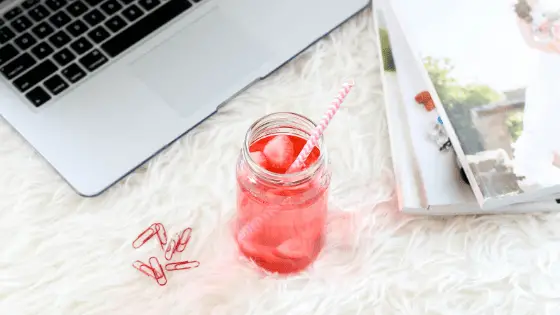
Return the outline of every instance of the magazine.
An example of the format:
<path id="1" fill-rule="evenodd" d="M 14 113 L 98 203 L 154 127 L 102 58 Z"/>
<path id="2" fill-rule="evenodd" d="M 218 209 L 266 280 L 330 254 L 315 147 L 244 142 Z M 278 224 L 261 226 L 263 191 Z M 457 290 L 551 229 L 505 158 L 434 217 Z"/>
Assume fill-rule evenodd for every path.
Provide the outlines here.
<path id="1" fill-rule="evenodd" d="M 492 209 L 516 203 L 554 197 L 560 193 L 560 123 L 555 121 L 560 115 L 560 0 L 500 0 L 496 1 L 476 0 L 427 0 L 421 1 L 391 0 L 391 6 L 418 63 L 423 64 L 425 81 L 430 82 L 429 90 L 479 204 L 484 209 Z"/>
<path id="2" fill-rule="evenodd" d="M 378 58 L 381 65 L 381 73 L 384 96 L 385 108 L 395 182 L 395 190 L 399 209 L 402 211 L 406 209 L 424 209 L 428 207 L 423 188 L 423 183 L 421 179 L 420 169 L 418 162 L 412 149 L 411 134 L 405 113 L 400 100 L 402 94 L 399 87 L 396 66 L 393 55 L 385 18 L 382 11 L 375 5 L 372 10 L 378 45 Z"/>
<path id="3" fill-rule="evenodd" d="M 489 211 L 480 208 L 466 180 L 461 175 L 461 169 L 456 162 L 457 158 L 453 151 L 442 152 L 435 143 L 426 138 L 427 131 L 437 117 L 437 113 L 433 111 L 417 110 L 422 107 L 415 103 L 414 94 L 425 88 L 430 83 L 422 80 L 422 66 L 414 62 L 413 53 L 407 46 L 402 35 L 402 31 L 392 11 L 385 6 L 386 0 L 376 0 L 372 12 L 379 50 L 378 58 L 382 66 L 381 73 L 385 99 L 387 123 L 395 176 L 396 194 L 400 210 L 404 213 L 430 215 L 448 215 L 480 213 L 512 213 L 554 211 L 560 211 L 560 205 L 553 199 L 547 198 L 541 202 L 515 205 Z"/>

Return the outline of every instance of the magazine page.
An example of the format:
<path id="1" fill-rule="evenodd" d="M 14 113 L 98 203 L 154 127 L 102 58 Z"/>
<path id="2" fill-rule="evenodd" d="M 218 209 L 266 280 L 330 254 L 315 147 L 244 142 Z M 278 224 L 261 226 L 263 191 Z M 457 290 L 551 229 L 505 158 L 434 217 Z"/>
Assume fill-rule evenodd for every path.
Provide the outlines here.
<path id="1" fill-rule="evenodd" d="M 401 102 L 402 95 L 397 78 L 397 71 L 392 52 L 392 47 L 387 29 L 386 19 L 383 11 L 380 6 L 374 5 L 372 9 L 372 15 L 375 27 L 378 47 L 378 59 L 381 65 L 381 75 L 384 94 L 385 109 L 389 136 L 395 181 L 395 192 L 400 210 L 412 208 L 417 208 L 426 209 L 428 206 L 426 202 L 426 197 L 423 190 L 424 186 L 420 177 L 418 161 L 414 153 L 411 141 L 411 132 L 404 113 Z"/>
<path id="2" fill-rule="evenodd" d="M 402 113 L 400 120 L 408 126 L 407 130 L 412 143 L 411 149 L 419 167 L 418 171 L 423 188 L 422 192 L 429 207 L 444 205 L 453 205 L 476 201 L 468 184 L 461 178 L 461 174 L 456 161 L 456 156 L 451 148 L 447 149 L 441 147 L 445 144 L 446 139 L 438 141 L 432 137 L 435 126 L 442 128 L 438 122 L 438 113 L 434 110 L 428 110 L 422 105 L 415 102 L 415 95 L 427 88 L 427 82 L 422 79 L 422 68 L 414 59 L 403 38 L 402 31 L 391 10 L 383 10 L 383 1 L 378 1 L 377 9 L 384 19 L 386 27 L 382 32 L 388 32 L 387 39 L 383 39 L 389 44 L 382 45 L 384 50 L 384 59 L 389 61 L 397 67 L 396 76 L 386 75 L 390 79 L 396 81 L 395 85 L 399 87 L 400 95 L 396 96 L 392 103 L 386 110 L 393 110 L 398 104 Z"/>
<path id="3" fill-rule="evenodd" d="M 495 0 L 428 0 L 420 1 L 392 0 L 392 7 L 404 31 L 407 41 L 426 71 L 426 79 L 431 82 L 432 97 L 470 181 L 474 193 L 482 208 L 491 209 L 514 203 L 531 201 L 557 195 L 560 190 L 560 124 L 555 121 L 560 115 L 560 0 Z"/>

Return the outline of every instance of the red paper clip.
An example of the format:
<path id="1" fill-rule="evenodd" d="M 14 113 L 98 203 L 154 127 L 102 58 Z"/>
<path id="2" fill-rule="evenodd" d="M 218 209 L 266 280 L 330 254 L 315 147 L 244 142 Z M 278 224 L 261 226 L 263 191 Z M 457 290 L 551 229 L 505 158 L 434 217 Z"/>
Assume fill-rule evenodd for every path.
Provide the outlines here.
<path id="1" fill-rule="evenodd" d="M 182 231 L 178 238 L 176 247 L 175 252 L 183 252 L 191 238 L 192 228 L 189 227 Z"/>
<path id="2" fill-rule="evenodd" d="M 133 248 L 137 249 L 141 247 L 142 246 L 155 235 L 157 234 L 157 223 L 154 223 L 140 234 L 133 242 L 132 244 Z"/>
<path id="3" fill-rule="evenodd" d="M 141 261 L 138 260 L 132 264 L 133 267 L 143 273 L 149 277 L 156 278 L 154 269 L 149 265 L 146 264 Z"/>
<path id="4" fill-rule="evenodd" d="M 151 267 L 154 271 L 154 275 L 157 282 L 160 286 L 164 286 L 167 282 L 167 278 L 166 277 L 162 266 L 157 258 L 152 256 L 151 258 L 150 256 L 149 262 Z"/>
<path id="5" fill-rule="evenodd" d="M 193 268 L 196 268 L 201 264 L 197 261 L 183 261 L 181 262 L 177 262 L 169 263 L 165 265 L 165 270 L 170 271 L 185 270 Z"/>
<path id="6" fill-rule="evenodd" d="M 165 249 L 165 259 L 167 260 L 171 260 L 173 256 L 176 251 L 176 247 L 177 242 L 176 239 L 172 238 L 173 239 L 170 239 Z"/>
<path id="7" fill-rule="evenodd" d="M 157 235 L 162 250 L 164 249 L 167 242 L 167 234 L 164 227 L 162 223 L 154 223 L 145 230 L 134 240 L 133 244 L 133 248 L 137 249 L 142 246 L 153 237 Z"/>
<path id="8" fill-rule="evenodd" d="M 167 239 L 167 234 L 164 226 L 160 223 L 155 223 L 156 227 L 158 239 L 160 243 L 162 250 L 165 250 L 166 245 L 168 240 Z"/>

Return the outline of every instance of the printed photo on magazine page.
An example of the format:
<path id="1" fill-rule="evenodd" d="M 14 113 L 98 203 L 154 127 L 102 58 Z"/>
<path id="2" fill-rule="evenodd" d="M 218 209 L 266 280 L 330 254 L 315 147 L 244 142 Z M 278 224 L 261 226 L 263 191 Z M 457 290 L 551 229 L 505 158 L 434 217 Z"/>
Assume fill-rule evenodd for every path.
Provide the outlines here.
<path id="1" fill-rule="evenodd" d="M 419 1 L 393 0 L 393 8 L 414 50 L 420 57 L 450 123 L 466 156 L 466 161 L 485 200 L 486 199 L 532 195 L 546 190 L 550 196 L 560 191 L 560 0 L 429 0 Z"/>

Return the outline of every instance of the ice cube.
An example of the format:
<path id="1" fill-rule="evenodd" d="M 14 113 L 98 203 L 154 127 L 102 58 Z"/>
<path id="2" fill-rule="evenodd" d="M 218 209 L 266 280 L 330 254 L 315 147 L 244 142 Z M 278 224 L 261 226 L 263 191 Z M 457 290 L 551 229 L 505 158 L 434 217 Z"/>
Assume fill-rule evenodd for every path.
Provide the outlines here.
<path id="1" fill-rule="evenodd" d="M 262 167 L 266 169 L 268 165 L 267 160 L 267 159 L 263 153 L 259 151 L 254 151 L 256 152 L 251 152 L 249 153 L 251 158 L 254 162 L 258 164 Z"/>
<path id="2" fill-rule="evenodd" d="M 282 262 L 287 257 L 282 257 L 275 255 L 276 249 L 275 247 L 268 246 L 262 245 L 252 240 L 246 238 L 242 240 L 238 239 L 238 245 L 240 250 L 247 256 L 253 259 L 256 259 L 270 263 L 273 262 Z"/>
<path id="3" fill-rule="evenodd" d="M 270 164 L 275 167 L 280 168 L 288 168 L 293 161 L 294 150 L 293 145 L 288 136 L 281 135 L 275 137 L 266 144 L 263 150 L 263 153 Z"/>
<path id="4" fill-rule="evenodd" d="M 292 259 L 309 258 L 310 254 L 311 254 L 312 250 L 310 242 L 306 241 L 297 238 L 293 238 L 285 241 L 276 248 L 275 254 L 279 256 L 279 257 Z"/>

